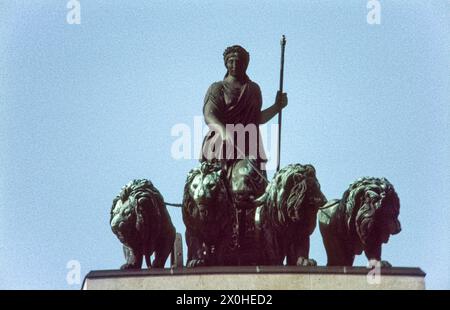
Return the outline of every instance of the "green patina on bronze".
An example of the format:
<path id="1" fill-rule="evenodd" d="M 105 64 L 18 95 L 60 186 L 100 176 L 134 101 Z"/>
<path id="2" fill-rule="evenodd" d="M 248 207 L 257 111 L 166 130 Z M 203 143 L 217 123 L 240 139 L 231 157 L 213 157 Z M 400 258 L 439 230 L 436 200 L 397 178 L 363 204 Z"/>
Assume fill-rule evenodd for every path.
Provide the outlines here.
<path id="1" fill-rule="evenodd" d="M 182 207 L 182 216 L 186 229 L 186 241 L 188 249 L 187 267 L 209 266 L 282 265 L 285 259 L 287 265 L 314 266 L 317 262 L 309 257 L 310 237 L 316 226 L 317 217 L 328 259 L 328 266 L 352 266 L 355 256 L 364 251 L 368 259 L 380 262 L 382 266 L 391 266 L 381 259 L 381 248 L 383 243 L 387 243 L 390 235 L 400 232 L 399 211 L 399 199 L 392 185 L 384 178 L 362 178 L 351 184 L 340 200 L 327 201 L 320 188 L 313 165 L 291 164 L 278 171 L 272 180 L 268 181 L 264 165 L 266 158 L 259 131 L 259 125 L 267 122 L 287 106 L 287 95 L 279 90 L 274 104 L 263 111 L 261 91 L 257 83 L 250 80 L 246 73 L 250 58 L 249 53 L 238 44 L 226 49 L 223 55 L 227 71 L 223 80 L 212 84 L 206 94 L 203 107 L 204 118 L 210 129 L 203 141 L 200 164 L 188 173 L 184 188 Z M 113 202 L 110 223 L 112 229 L 124 246 L 126 262 L 121 268 L 141 268 L 144 256 L 148 267 L 163 267 L 174 243 L 175 231 L 166 208 L 167 203 L 149 180 L 134 180 L 125 186 Z M 243 147 L 238 144 L 232 133 L 226 130 L 228 125 L 253 125 L 258 129 L 254 138 L 245 138 Z M 149 261 L 153 252 L 155 256 L 154 262 Z M 256 144 L 256 148 L 251 147 L 252 142 Z"/>
<path id="2" fill-rule="evenodd" d="M 319 225 L 328 259 L 327 266 L 353 266 L 354 256 L 360 254 L 364 251 L 368 259 L 380 262 L 383 267 L 391 266 L 387 261 L 381 261 L 381 252 L 382 244 L 388 242 L 390 236 L 398 233 L 402 230 L 398 219 L 400 206 L 399 199 L 392 184 L 384 178 L 363 177 L 352 183 L 344 193 L 342 199 L 330 201 L 318 210 Z"/>
<path id="3" fill-rule="evenodd" d="M 162 196 L 149 180 L 143 179 L 131 181 L 123 188 L 118 196 L 114 199 L 112 204 L 110 222 L 111 228 L 114 233 L 122 243 L 126 262 L 120 269 L 141 269 L 143 258 L 144 256 L 148 267 L 162 268 L 171 252 L 175 238 L 175 230 L 167 210 Z M 154 253 L 154 259 L 152 263 L 150 260 L 150 256 Z"/>
<path id="4" fill-rule="evenodd" d="M 196 168 L 191 170 L 188 174 L 184 190 L 182 214 L 184 223 L 186 226 L 186 241 L 188 249 L 187 267 L 223 265 L 231 265 L 226 260 L 226 255 L 232 243 L 233 207 L 232 198 L 228 186 L 225 173 L 220 163 L 215 161 L 211 162 L 205 161 Z"/>
<path id="5" fill-rule="evenodd" d="M 256 212 L 256 222 L 259 233 L 261 246 L 265 260 L 263 263 L 270 265 L 282 265 L 285 258 L 287 265 L 312 266 L 317 265 L 313 259 L 309 259 L 310 237 L 316 226 L 316 215 L 319 208 L 327 201 L 320 189 L 320 185 L 316 177 L 315 170 L 312 165 L 291 164 L 277 172 L 266 189 L 265 194 L 257 200 L 259 206 Z"/>

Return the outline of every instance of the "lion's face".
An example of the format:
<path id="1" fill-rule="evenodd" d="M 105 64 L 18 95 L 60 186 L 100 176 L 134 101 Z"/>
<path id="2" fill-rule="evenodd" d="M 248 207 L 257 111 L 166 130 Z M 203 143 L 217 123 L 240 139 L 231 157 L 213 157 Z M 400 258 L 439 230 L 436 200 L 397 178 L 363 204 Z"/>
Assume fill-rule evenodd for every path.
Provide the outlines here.
<path id="1" fill-rule="evenodd" d="M 129 236 L 134 234 L 136 230 L 136 208 L 137 204 L 134 197 L 130 197 L 124 201 L 118 199 L 114 206 L 112 210 L 110 223 L 112 230 L 118 237 L 122 242 L 126 242 Z"/>
<path id="2" fill-rule="evenodd" d="M 376 228 L 379 233 L 379 241 L 382 243 L 387 243 L 391 235 L 398 234 L 401 230 L 401 225 L 398 219 L 398 213 L 394 207 L 386 206 L 376 212 L 375 219 Z"/>
<path id="3" fill-rule="evenodd" d="M 294 173 L 288 177 L 284 188 L 280 189 L 281 193 L 278 193 L 287 197 L 286 201 L 287 203 L 287 215 L 293 223 L 299 222 L 303 219 L 309 219 L 311 216 L 311 212 L 315 214 L 320 206 L 326 203 L 326 199 L 320 189 L 320 185 L 315 177 L 306 175 L 301 173 Z"/>
<path id="4" fill-rule="evenodd" d="M 379 236 L 377 241 L 383 243 L 387 243 L 389 239 L 390 235 L 398 234 L 401 230 L 401 225 L 398 219 L 399 213 L 399 200 L 396 194 L 391 193 L 386 195 L 382 194 L 379 202 L 379 206 L 376 210 L 375 215 L 375 230 L 377 235 Z"/>
<path id="5" fill-rule="evenodd" d="M 198 213 L 201 220 L 207 220 L 208 217 L 213 217 L 216 207 L 216 200 L 219 194 L 223 190 L 223 186 L 221 186 L 221 179 L 222 171 L 220 167 L 215 170 L 206 172 L 201 170 L 193 179 L 190 185 L 189 189 L 189 193 L 191 197 L 195 203 L 198 210 Z"/>
<path id="6" fill-rule="evenodd" d="M 389 241 L 390 236 L 399 233 L 401 230 L 401 225 L 398 219 L 399 213 L 399 200 L 395 192 L 384 193 L 378 194 L 372 191 L 367 191 L 364 204 L 359 211 L 356 219 L 357 227 L 357 231 L 362 244 L 365 246 L 386 243 Z"/>

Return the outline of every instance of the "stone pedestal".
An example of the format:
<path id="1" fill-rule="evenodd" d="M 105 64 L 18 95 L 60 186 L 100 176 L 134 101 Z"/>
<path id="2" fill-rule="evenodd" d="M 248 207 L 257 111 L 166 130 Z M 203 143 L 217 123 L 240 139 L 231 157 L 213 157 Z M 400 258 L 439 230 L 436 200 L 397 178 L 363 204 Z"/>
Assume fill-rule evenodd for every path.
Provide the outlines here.
<path id="1" fill-rule="evenodd" d="M 161 269 L 129 271 L 114 270 L 94 271 L 89 272 L 84 281 L 82 289 L 87 290 L 123 289 L 128 290 L 142 289 L 147 290 L 229 290 L 302 290 L 325 289 L 356 290 L 366 289 L 375 290 L 397 289 L 402 290 L 425 290 L 425 274 L 420 268 L 406 268 L 402 267 L 384 268 L 376 270 L 370 270 L 364 267 L 308 267 L 274 266 L 260 266 L 258 267 L 208 267 Z"/>

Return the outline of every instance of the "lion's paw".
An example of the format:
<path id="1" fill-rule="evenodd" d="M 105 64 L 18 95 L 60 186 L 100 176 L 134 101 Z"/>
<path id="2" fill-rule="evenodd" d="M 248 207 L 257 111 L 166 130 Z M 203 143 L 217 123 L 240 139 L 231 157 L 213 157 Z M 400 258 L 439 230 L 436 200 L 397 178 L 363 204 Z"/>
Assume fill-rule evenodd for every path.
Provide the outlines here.
<path id="1" fill-rule="evenodd" d="M 122 270 L 140 269 L 140 266 L 135 265 L 137 264 L 131 264 L 127 263 L 123 265 L 119 268 Z"/>
<path id="2" fill-rule="evenodd" d="M 305 257 L 299 257 L 297 261 L 297 266 L 317 266 L 317 262 L 313 259 L 303 258 Z"/>
<path id="3" fill-rule="evenodd" d="M 388 267 L 388 268 L 393 266 L 387 261 L 383 260 L 381 261 L 381 265 L 382 269 L 384 267 Z"/>
<path id="4" fill-rule="evenodd" d="M 196 267 L 203 266 L 205 265 L 205 261 L 202 259 L 194 259 L 187 262 L 187 267 L 190 268 Z"/>
<path id="5" fill-rule="evenodd" d="M 370 259 L 368 263 L 368 268 L 389 268 L 393 266 L 387 261 L 383 260 L 379 261 L 380 260 Z"/>

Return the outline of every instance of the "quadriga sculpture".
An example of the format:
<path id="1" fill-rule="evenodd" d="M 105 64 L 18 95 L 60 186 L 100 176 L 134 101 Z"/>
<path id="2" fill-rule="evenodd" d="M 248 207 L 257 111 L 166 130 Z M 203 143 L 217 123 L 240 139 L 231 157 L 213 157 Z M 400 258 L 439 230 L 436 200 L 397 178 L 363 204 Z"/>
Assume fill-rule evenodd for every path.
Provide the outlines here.
<path id="1" fill-rule="evenodd" d="M 173 247 L 176 232 L 164 203 L 163 197 L 150 181 L 145 179 L 140 179 L 132 181 L 122 188 L 121 192 L 113 201 L 111 212 L 110 222 L 111 228 L 114 233 L 123 244 L 126 262 L 120 269 L 140 269 L 142 265 L 144 255 L 147 267 L 163 268 L 168 256 L 171 252 Z M 150 263 L 150 257 L 154 252 L 154 260 Z"/>
<path id="2" fill-rule="evenodd" d="M 352 183 L 344 193 L 342 199 L 330 201 L 319 209 L 319 225 L 328 259 L 327 266 L 352 266 L 355 256 L 364 252 L 371 263 L 378 262 L 384 267 L 392 266 L 386 261 L 381 261 L 381 254 L 382 244 L 388 242 L 390 236 L 401 232 L 401 226 L 398 219 L 400 206 L 399 199 L 392 184 L 384 178 L 363 177 Z"/>
<path id="3" fill-rule="evenodd" d="M 319 207 L 326 203 L 326 199 L 320 189 L 320 185 L 316 177 L 313 165 L 291 164 L 277 172 L 267 187 L 265 192 L 257 201 L 258 207 L 256 212 L 255 219 L 262 251 L 262 264 L 281 265 L 286 257 L 288 265 L 311 266 L 317 265 L 315 261 L 309 258 L 310 237 L 316 226 L 316 215 Z"/>
<path id="4" fill-rule="evenodd" d="M 222 265 L 227 265 L 226 258 L 230 244 L 232 244 L 232 229 L 234 214 L 233 204 L 225 173 L 219 161 L 203 161 L 199 167 L 191 170 L 188 174 L 184 190 L 182 215 L 186 228 L 186 241 L 188 249 L 187 267 Z"/>

